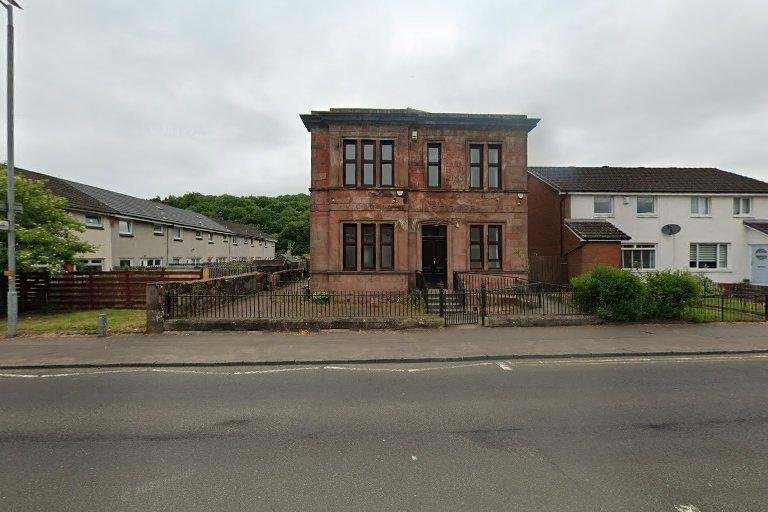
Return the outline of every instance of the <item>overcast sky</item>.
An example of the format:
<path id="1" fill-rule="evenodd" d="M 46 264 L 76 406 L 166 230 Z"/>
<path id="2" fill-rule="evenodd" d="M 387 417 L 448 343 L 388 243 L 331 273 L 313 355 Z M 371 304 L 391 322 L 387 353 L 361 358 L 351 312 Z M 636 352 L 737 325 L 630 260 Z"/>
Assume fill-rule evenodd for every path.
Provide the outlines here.
<path id="1" fill-rule="evenodd" d="M 26 9 L 17 13 L 17 165 L 143 197 L 198 191 L 206 193 L 274 194 L 306 191 L 309 181 L 309 137 L 297 114 L 335 106 L 414 108 L 441 112 L 520 113 L 543 118 L 529 138 L 529 164 L 715 166 L 768 180 L 768 8 L 763 1 L 605 1 L 455 2 L 449 1 L 259 2 L 255 0 L 19 0 Z"/>

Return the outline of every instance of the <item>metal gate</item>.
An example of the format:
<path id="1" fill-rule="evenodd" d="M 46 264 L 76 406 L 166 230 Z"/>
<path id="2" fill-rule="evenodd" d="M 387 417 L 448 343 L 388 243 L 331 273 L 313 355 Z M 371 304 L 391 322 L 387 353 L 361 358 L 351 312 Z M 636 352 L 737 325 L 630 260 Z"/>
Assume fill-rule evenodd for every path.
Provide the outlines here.
<path id="1" fill-rule="evenodd" d="M 462 325 L 483 323 L 485 307 L 485 289 L 470 291 L 463 290 L 452 292 L 448 292 L 444 289 L 440 289 L 429 296 L 428 302 L 431 312 L 437 313 L 444 318 L 444 325 L 448 326 L 455 325 Z"/>

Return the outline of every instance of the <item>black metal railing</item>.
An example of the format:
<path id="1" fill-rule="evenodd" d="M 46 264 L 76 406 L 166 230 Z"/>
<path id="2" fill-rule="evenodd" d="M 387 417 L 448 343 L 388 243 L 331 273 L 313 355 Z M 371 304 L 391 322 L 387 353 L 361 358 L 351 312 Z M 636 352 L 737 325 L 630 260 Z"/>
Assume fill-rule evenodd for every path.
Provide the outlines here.
<path id="1" fill-rule="evenodd" d="M 420 293 L 384 292 L 340 293 L 336 292 L 310 292 L 306 289 L 300 293 L 263 292 L 240 295 L 228 295 L 176 294 L 168 295 L 166 311 L 167 318 L 239 319 L 258 318 L 281 319 L 337 318 L 373 318 L 414 317 L 428 314 Z"/>
<path id="2" fill-rule="evenodd" d="M 730 294 L 709 295 L 702 297 L 687 313 L 691 320 L 706 321 L 768 321 L 768 295 L 750 294 Z"/>

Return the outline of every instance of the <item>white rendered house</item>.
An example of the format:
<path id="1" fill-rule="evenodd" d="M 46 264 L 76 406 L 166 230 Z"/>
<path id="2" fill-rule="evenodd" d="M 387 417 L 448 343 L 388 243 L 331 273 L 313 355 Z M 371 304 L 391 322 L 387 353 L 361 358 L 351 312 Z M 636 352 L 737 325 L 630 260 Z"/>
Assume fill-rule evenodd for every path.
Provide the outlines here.
<path id="1" fill-rule="evenodd" d="M 609 222 L 631 238 L 621 242 L 621 265 L 640 271 L 662 269 L 682 269 L 705 274 L 716 282 L 733 283 L 747 280 L 756 284 L 768 284 L 768 183 L 717 169 L 701 168 L 675 168 L 548 167 L 530 169 L 531 176 L 550 187 L 563 199 L 563 219 L 589 219 Z"/>

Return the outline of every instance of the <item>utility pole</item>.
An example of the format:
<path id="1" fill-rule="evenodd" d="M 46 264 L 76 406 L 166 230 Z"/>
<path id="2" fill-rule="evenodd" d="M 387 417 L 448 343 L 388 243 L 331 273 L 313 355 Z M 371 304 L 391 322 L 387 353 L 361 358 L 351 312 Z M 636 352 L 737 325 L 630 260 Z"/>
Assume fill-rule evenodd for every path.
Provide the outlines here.
<path id="1" fill-rule="evenodd" d="M 15 194 L 14 141 L 14 38 L 13 11 L 14 7 L 21 8 L 14 0 L 3 0 L 2 2 L 7 11 L 7 144 L 7 201 L 6 205 L 8 225 L 7 240 L 7 255 L 8 265 L 6 276 L 8 281 L 7 304 L 7 337 L 15 337 L 17 333 L 18 307 L 18 299 L 16 287 L 15 217 L 16 208 Z"/>

